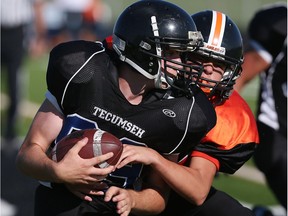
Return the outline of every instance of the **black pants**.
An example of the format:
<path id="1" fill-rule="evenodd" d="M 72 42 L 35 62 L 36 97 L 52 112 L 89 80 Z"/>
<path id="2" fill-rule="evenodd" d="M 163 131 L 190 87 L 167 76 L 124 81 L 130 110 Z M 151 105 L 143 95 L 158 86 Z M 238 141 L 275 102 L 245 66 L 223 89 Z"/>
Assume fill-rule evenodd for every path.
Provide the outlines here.
<path id="1" fill-rule="evenodd" d="M 261 122 L 257 122 L 259 133 L 260 139 L 260 143 L 254 155 L 254 160 L 257 167 L 262 171 L 265 176 L 267 183 L 274 194 L 283 207 L 287 210 L 287 135 L 282 134 L 269 127 Z"/>
<path id="2" fill-rule="evenodd" d="M 53 186 L 55 187 L 52 189 L 40 184 L 36 190 L 35 197 L 35 207 L 34 216 L 95 216 L 120 216 L 116 212 L 116 207 L 115 203 L 111 202 L 104 202 L 103 197 L 99 196 L 93 197 L 93 202 L 87 202 L 82 200 L 74 195 L 66 189 L 66 187 L 61 184 Z"/>
<path id="3" fill-rule="evenodd" d="M 6 129 L 4 136 L 8 139 L 14 138 L 16 131 L 16 126 L 18 106 L 19 96 L 19 72 L 21 68 L 22 63 L 24 54 L 25 54 L 24 43 L 25 36 L 24 32 L 25 30 L 25 26 L 19 26 L 11 28 L 1 27 L 1 67 L 5 67 L 7 71 L 7 81 L 8 91 L 10 102 L 8 110 L 8 115 L 5 126 L 6 126 L 5 131 Z"/>
<path id="4" fill-rule="evenodd" d="M 254 216 L 254 213 L 249 209 L 243 206 L 236 200 L 227 194 L 223 192 L 217 190 L 212 187 L 208 196 L 203 205 L 197 206 L 193 205 L 180 196 L 173 191 L 171 195 L 167 207 L 164 212 L 159 215 L 164 216 L 221 216 Z"/>

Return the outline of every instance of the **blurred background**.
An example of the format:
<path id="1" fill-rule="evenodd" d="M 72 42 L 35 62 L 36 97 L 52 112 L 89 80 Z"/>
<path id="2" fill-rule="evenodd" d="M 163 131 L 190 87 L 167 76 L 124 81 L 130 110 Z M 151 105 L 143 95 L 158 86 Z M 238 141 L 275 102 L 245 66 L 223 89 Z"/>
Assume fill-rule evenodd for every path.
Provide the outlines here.
<path id="1" fill-rule="evenodd" d="M 33 215 L 33 201 L 34 189 L 37 184 L 35 180 L 25 177 L 16 170 L 15 163 L 15 158 L 17 151 L 23 140 L 33 118 L 45 96 L 46 88 L 45 76 L 49 51 L 60 42 L 78 39 L 91 40 L 102 40 L 112 32 L 113 25 L 118 16 L 127 6 L 136 1 L 128 0 L 72 0 L 36 0 L 34 5 L 30 5 L 31 20 L 25 20 L 25 34 L 22 42 L 24 46 L 23 56 L 17 69 L 17 73 L 13 79 L 15 83 L 9 81 L 8 68 L 4 63 L 1 56 L 1 209 L 1 216 L 26 216 Z M 245 205 L 251 208 L 256 205 L 265 206 L 273 211 L 274 215 L 282 216 L 286 215 L 267 186 L 262 174 L 254 167 L 253 158 L 233 176 L 219 174 L 214 183 L 215 187 L 226 192 L 239 200 Z M 244 39 L 248 23 L 257 9 L 266 4 L 278 2 L 270 0 L 240 0 L 236 1 L 226 0 L 217 1 L 211 0 L 199 1 L 175 0 L 169 1 L 177 4 L 191 14 L 206 9 L 220 10 L 233 19 L 239 27 Z M 3 28 L 11 27 L 8 18 L 12 14 L 10 2 L 26 2 L 22 0 L 1 0 L 1 33 Z M 254 112 L 258 85 L 258 80 L 254 79 L 241 94 L 247 101 Z M 9 38 L 10 42 L 1 41 L 1 54 L 4 43 L 13 46 L 13 38 Z M 13 100 L 11 85 L 17 88 Z M 14 104 L 14 114 L 8 109 Z M 15 134 L 7 133 L 13 130 Z M 4 22 L 7 17 L 8 21 Z"/>

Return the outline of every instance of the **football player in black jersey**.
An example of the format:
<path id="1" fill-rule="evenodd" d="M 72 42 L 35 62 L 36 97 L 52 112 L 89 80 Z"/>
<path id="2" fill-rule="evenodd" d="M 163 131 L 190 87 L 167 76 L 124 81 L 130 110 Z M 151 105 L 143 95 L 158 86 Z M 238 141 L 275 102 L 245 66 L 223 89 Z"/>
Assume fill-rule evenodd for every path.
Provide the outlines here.
<path id="1" fill-rule="evenodd" d="M 156 214 L 164 210 L 169 188 L 156 172 L 140 164 L 130 164 L 119 169 L 112 167 L 98 169 L 93 166 L 109 158 L 110 154 L 90 159 L 80 159 L 78 153 L 87 140 L 79 141 L 58 164 L 45 155 L 61 138 L 75 130 L 91 128 L 99 128 L 110 132 L 119 138 L 124 144 L 149 147 L 162 154 L 171 157 L 180 153 L 190 151 L 216 123 L 215 110 L 203 92 L 190 80 L 197 80 L 203 69 L 201 64 L 189 65 L 185 63 L 187 50 L 191 51 L 202 45 L 203 40 L 189 14 L 174 4 L 164 1 L 143 0 L 133 4 L 123 11 L 114 26 L 112 50 L 106 50 L 101 42 L 74 41 L 60 44 L 51 51 L 46 76 L 48 90 L 45 100 L 36 115 L 17 156 L 17 165 L 22 172 L 41 181 L 35 196 L 35 216 L 56 215 L 116 215 L 127 216 L 129 212 L 137 214 Z M 105 191 L 98 191 L 99 186 L 105 186 Z"/>
<path id="2" fill-rule="evenodd" d="M 125 146 L 123 156 L 124 160 L 118 165 L 121 167 L 127 163 L 135 161 L 150 165 L 159 172 L 162 177 L 173 190 L 170 197 L 167 207 L 161 216 L 180 215 L 197 215 L 246 216 L 253 215 L 252 211 L 227 194 L 217 190 L 211 186 L 216 173 L 217 172 L 232 174 L 240 168 L 245 162 L 251 158 L 259 141 L 255 119 L 251 110 L 248 105 L 238 93 L 232 90 L 236 79 L 240 76 L 243 53 L 243 46 L 241 34 L 236 24 L 227 16 L 219 11 L 205 10 L 192 15 L 192 17 L 198 29 L 202 33 L 204 40 L 204 46 L 188 54 L 187 57 L 192 60 L 191 63 L 197 61 L 203 63 L 204 69 L 201 78 L 196 82 L 207 95 L 210 101 L 215 107 L 217 118 L 216 126 L 208 132 L 206 136 L 194 148 L 191 154 L 185 155 L 180 154 L 180 160 L 179 165 L 170 162 L 166 160 L 153 150 L 148 148 L 140 150 L 140 147 L 130 146 Z"/>
<path id="3" fill-rule="evenodd" d="M 250 80 L 259 75 L 260 79 L 260 85 L 258 97 L 258 106 L 256 115 L 258 128 L 260 137 L 260 143 L 259 147 L 255 153 L 254 160 L 256 165 L 264 174 L 268 184 L 283 207 L 287 210 L 287 2 L 265 5 L 265 6 L 257 11 L 248 26 L 248 34 L 247 49 L 245 52 L 245 61 L 243 65 L 243 73 L 236 83 L 235 88 L 240 91 Z"/>

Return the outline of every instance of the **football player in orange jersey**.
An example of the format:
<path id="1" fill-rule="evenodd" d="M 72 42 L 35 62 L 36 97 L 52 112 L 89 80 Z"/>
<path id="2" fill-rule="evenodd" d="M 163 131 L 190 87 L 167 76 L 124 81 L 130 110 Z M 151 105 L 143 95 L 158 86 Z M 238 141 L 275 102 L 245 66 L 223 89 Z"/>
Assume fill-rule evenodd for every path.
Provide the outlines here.
<path id="1" fill-rule="evenodd" d="M 193 64 L 197 62 L 203 63 L 204 71 L 200 79 L 195 81 L 201 87 L 215 107 L 217 118 L 216 126 L 203 138 L 199 144 L 195 146 L 191 154 L 180 154 L 179 161 L 183 166 L 167 161 L 163 157 L 161 161 L 154 150 L 148 149 L 138 152 L 133 146 L 125 146 L 123 157 L 127 157 L 120 163 L 120 167 L 129 162 L 136 161 L 150 165 L 160 173 L 162 177 L 173 190 L 166 209 L 161 215 L 165 216 L 174 215 L 197 215 L 246 216 L 253 215 L 253 212 L 244 206 L 226 193 L 219 191 L 212 187 L 213 180 L 217 172 L 232 174 L 240 168 L 245 162 L 251 158 L 259 141 L 256 123 L 252 112 L 248 105 L 238 93 L 232 90 L 236 79 L 240 76 L 241 70 L 243 46 L 241 34 L 237 26 L 229 17 L 222 13 L 217 11 L 208 10 L 191 15 L 199 31 L 201 31 L 204 39 L 204 47 L 200 47 L 196 52 L 191 52 L 186 56 L 186 60 Z"/>

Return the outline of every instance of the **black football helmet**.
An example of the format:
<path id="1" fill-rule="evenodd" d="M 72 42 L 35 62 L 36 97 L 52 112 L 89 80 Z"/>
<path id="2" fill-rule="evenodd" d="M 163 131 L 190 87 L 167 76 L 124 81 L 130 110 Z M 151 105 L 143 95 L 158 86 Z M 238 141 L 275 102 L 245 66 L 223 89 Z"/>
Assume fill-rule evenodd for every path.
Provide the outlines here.
<path id="1" fill-rule="evenodd" d="M 224 66 L 225 70 L 222 79 L 218 81 L 205 78 L 204 77 L 197 81 L 198 85 L 207 89 L 208 87 L 208 96 L 215 105 L 218 105 L 224 102 L 231 95 L 236 79 L 239 77 L 242 70 L 241 66 L 243 62 L 243 42 L 241 34 L 236 24 L 226 15 L 220 12 L 212 10 L 207 10 L 191 15 L 199 31 L 201 31 L 204 41 L 204 46 L 199 48 L 196 52 L 191 52 L 189 55 L 192 61 L 193 57 L 197 58 L 196 54 L 206 61 L 210 59 L 211 61 L 216 62 Z M 202 83 L 201 79 L 214 84 L 209 85 Z"/>
<path id="2" fill-rule="evenodd" d="M 143 75 L 149 79 L 154 79 L 156 88 L 163 88 L 163 83 L 169 84 L 165 86 L 175 86 L 174 78 L 169 77 L 165 72 L 161 72 L 161 59 L 164 60 L 165 67 L 169 67 L 166 62 L 170 60 L 165 54 L 172 50 L 179 52 L 184 52 L 188 50 L 192 50 L 203 44 L 203 39 L 200 32 L 197 31 L 195 24 L 189 14 L 179 7 L 169 2 L 158 0 L 141 0 L 127 7 L 118 18 L 113 30 L 113 48 L 118 53 L 120 60 L 126 62 Z M 190 66 L 181 62 L 177 64 L 184 69 L 182 70 L 178 67 L 177 71 L 178 75 L 177 79 L 186 79 L 186 82 L 176 82 L 188 85 L 189 76 L 196 75 L 196 70 L 201 70 L 201 66 Z M 187 87 L 179 86 L 175 87 L 187 91 Z M 187 67 L 190 67 L 190 73 L 188 72 Z M 177 62 L 169 61 L 175 63 Z"/>

